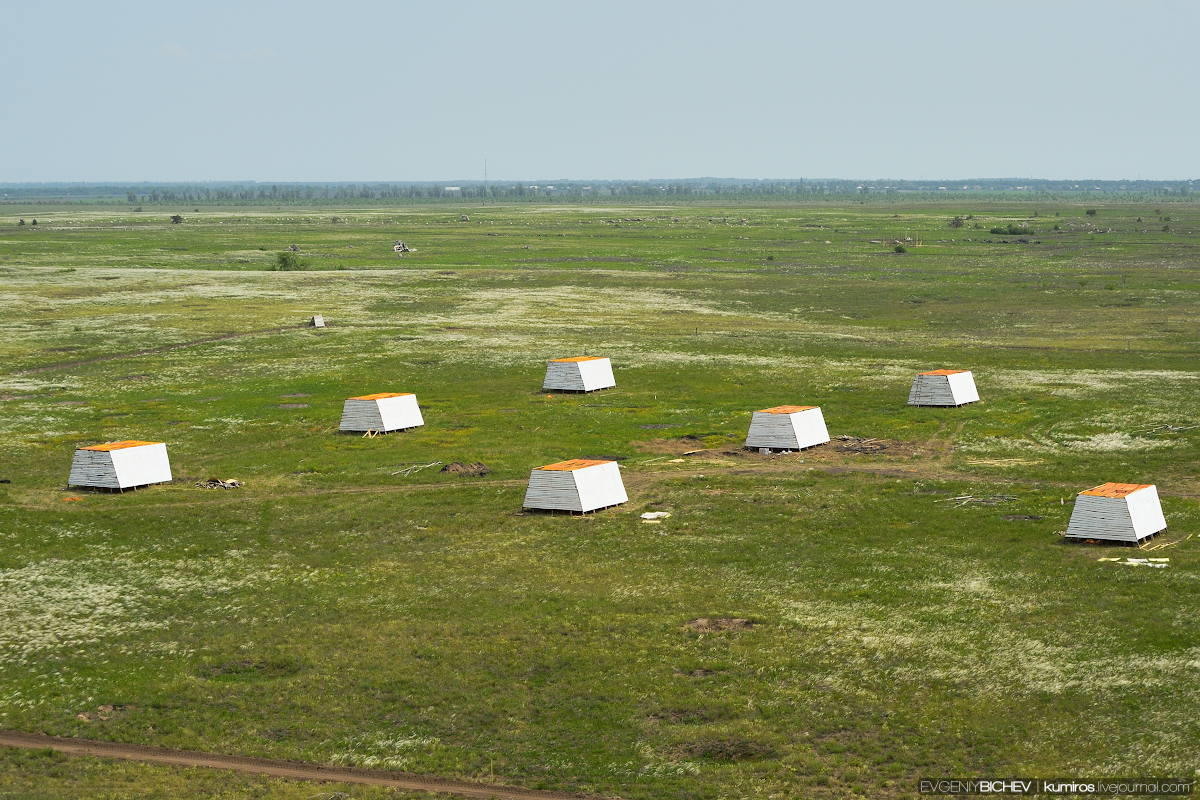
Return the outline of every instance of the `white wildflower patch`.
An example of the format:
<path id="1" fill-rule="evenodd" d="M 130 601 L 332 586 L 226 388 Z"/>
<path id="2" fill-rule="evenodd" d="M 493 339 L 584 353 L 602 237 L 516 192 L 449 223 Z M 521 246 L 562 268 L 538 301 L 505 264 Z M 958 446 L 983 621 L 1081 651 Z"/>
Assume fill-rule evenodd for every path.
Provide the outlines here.
<path id="1" fill-rule="evenodd" d="M 1007 437 L 963 438 L 960 449 L 968 453 L 1020 452 L 1035 453 L 1093 453 L 1143 451 L 1175 447 L 1179 443 L 1169 439 L 1137 436 L 1122 432 L 1101 433 L 1087 436 L 1065 432 L 1060 429 L 1046 433 L 1031 432 L 1024 438 Z"/>
<path id="2" fill-rule="evenodd" d="M 401 770 L 408 768 L 413 762 L 413 756 L 418 752 L 422 754 L 432 752 L 442 747 L 440 738 L 416 735 L 402 736 L 374 735 L 367 734 L 350 740 L 344 747 L 330 756 L 330 761 L 338 765 Z"/>
<path id="3" fill-rule="evenodd" d="M 0 571 L 0 663 L 27 663 L 33 659 L 80 648 L 111 644 L 113 640 L 171 627 L 165 606 L 183 597 L 194 602 L 205 597 L 216 597 L 284 579 L 304 581 L 312 580 L 311 573 L 293 572 L 279 565 L 247 565 L 241 553 L 213 559 L 136 559 L 123 555 L 72 560 L 50 559 L 19 568 Z M 148 652 L 179 652 L 174 642 L 152 642 L 141 646 Z M 90 529 L 80 526 L 68 526 L 54 530 L 60 538 L 87 535 Z"/>
<path id="4" fill-rule="evenodd" d="M 1132 436 L 1126 433 L 1104 433 L 1088 437 L 1074 438 L 1065 438 L 1061 445 L 1066 449 L 1089 452 L 1112 452 L 1142 450 L 1148 450 L 1172 447 L 1176 443 L 1168 440 Z"/>
<path id="5" fill-rule="evenodd" d="M 967 683 L 983 694 L 1016 695 L 1032 692 L 1062 693 L 1069 690 L 1115 688 L 1145 689 L 1175 686 L 1200 678 L 1200 648 L 1154 656 L 1114 651 L 1106 646 L 1103 634 L 1078 630 L 1057 630 L 1054 642 L 1031 637 L 1020 627 L 1001 624 L 979 625 L 969 610 L 979 603 L 1015 612 L 1035 610 L 1040 605 L 1033 590 L 997 589 L 985 576 L 973 576 L 949 584 L 929 583 L 925 589 L 948 589 L 949 595 L 938 602 L 935 592 L 920 606 L 905 610 L 875 606 L 869 602 L 780 603 L 782 614 L 803 629 L 819 632 L 820 648 L 839 650 L 840 669 L 822 677 L 823 681 L 851 693 L 870 691 L 859 681 L 844 676 L 870 673 L 876 654 L 903 658 L 906 662 L 892 671 L 893 677 L 914 682 L 937 680 Z"/>
<path id="6" fill-rule="evenodd" d="M 25 663 L 39 655 L 98 643 L 111 638 L 168 626 L 165 621 L 146 619 L 147 601 L 144 590 L 122 579 L 99 563 L 91 564 L 92 569 L 81 569 L 78 561 L 50 560 L 26 567 L 0 572 L 0 663 Z"/>
<path id="7" fill-rule="evenodd" d="M 1195 386 L 1200 379 L 1200 372 L 1148 370 L 1006 370 L 987 370 L 986 381 L 988 385 L 1007 391 L 1027 391 L 1031 389 L 1044 389 L 1065 391 L 1071 396 L 1127 390 L 1134 387 L 1142 387 L 1152 384 L 1160 389 L 1162 394 L 1168 394 L 1170 389 L 1184 389 Z"/>

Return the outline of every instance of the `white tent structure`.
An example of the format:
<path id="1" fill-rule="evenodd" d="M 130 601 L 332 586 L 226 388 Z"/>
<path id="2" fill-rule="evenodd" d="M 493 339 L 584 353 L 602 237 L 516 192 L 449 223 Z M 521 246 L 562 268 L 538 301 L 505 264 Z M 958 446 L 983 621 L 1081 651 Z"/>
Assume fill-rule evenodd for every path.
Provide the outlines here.
<path id="1" fill-rule="evenodd" d="M 411 393 L 377 393 L 368 395 L 350 398 L 345 401 L 340 426 L 340 431 L 353 432 L 376 432 L 383 433 L 425 425 L 415 395 Z"/>
<path id="2" fill-rule="evenodd" d="M 745 445 L 749 448 L 780 450 L 799 450 L 829 442 L 830 438 L 820 408 L 813 406 L 780 406 L 754 412 Z"/>
<path id="3" fill-rule="evenodd" d="M 627 502 L 628 498 L 621 477 L 617 461 L 574 459 L 532 469 L 522 508 L 532 509 L 569 511 L 583 513 Z"/>
<path id="4" fill-rule="evenodd" d="M 602 357 L 579 356 L 548 361 L 543 387 L 544 391 L 590 392 L 615 386 L 615 381 L 609 357 Z"/>
<path id="5" fill-rule="evenodd" d="M 68 486 L 114 489 L 119 490 L 172 481 L 172 475 L 165 443 L 130 440 L 77 448 L 75 452 L 68 480 Z"/>
<path id="6" fill-rule="evenodd" d="M 914 379 L 908 400 L 908 405 L 917 406 L 957 406 L 980 401 L 971 371 L 939 369 L 918 374 Z"/>
<path id="7" fill-rule="evenodd" d="M 1081 493 L 1077 496 L 1066 534 L 1066 538 L 1118 541 L 1135 544 L 1167 527 L 1155 485 L 1107 483 Z"/>

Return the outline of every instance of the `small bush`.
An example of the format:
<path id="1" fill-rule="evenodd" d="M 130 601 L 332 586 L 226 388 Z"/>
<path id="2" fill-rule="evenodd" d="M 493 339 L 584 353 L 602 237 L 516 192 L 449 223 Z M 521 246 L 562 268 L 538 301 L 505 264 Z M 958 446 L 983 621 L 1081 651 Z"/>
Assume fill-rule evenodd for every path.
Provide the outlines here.
<path id="1" fill-rule="evenodd" d="M 1018 235 L 1030 235 L 1034 233 L 1034 229 L 1027 226 L 1021 226 L 1011 223 L 1004 227 L 993 227 L 990 231 L 992 234 L 1017 236 Z"/>
<path id="2" fill-rule="evenodd" d="M 951 228 L 956 229 L 962 228 L 965 224 L 963 216 L 955 216 L 949 223 Z"/>
<path id="3" fill-rule="evenodd" d="M 1085 212 L 1087 216 L 1089 216 L 1093 217 L 1097 216 L 1097 210 L 1095 209 L 1089 209 Z"/>
<path id="4" fill-rule="evenodd" d="M 769 255 L 767 258 L 768 261 L 772 261 L 776 259 L 775 258 L 773 255 Z"/>
<path id="5" fill-rule="evenodd" d="M 897 244 L 894 248 L 894 252 L 902 254 L 907 252 L 907 248 L 902 244 Z"/>
<path id="6" fill-rule="evenodd" d="M 18 223 L 18 226 L 23 226 L 26 224 L 24 219 L 20 219 Z"/>
<path id="7" fill-rule="evenodd" d="M 1060 231 L 1061 229 L 1060 225 L 1056 224 L 1055 224 L 1053 228 L 1054 231 Z"/>
<path id="8" fill-rule="evenodd" d="M 1162 230 L 1164 232 L 1168 232 L 1171 230 L 1170 229 L 1169 225 L 1163 225 Z"/>
<path id="9" fill-rule="evenodd" d="M 305 269 L 306 264 L 293 252 L 281 252 L 276 255 L 275 269 L 279 271 L 288 271 Z"/>

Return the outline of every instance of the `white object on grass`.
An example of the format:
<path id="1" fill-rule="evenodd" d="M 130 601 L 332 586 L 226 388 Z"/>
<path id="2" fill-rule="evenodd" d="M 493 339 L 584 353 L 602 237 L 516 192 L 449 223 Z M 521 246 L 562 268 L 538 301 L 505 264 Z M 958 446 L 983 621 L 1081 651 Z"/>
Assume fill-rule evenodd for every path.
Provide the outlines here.
<path id="1" fill-rule="evenodd" d="M 628 498 L 621 477 L 619 467 L 615 461 L 575 459 L 543 466 L 532 470 L 523 504 L 523 508 L 587 512 L 627 502 Z"/>
<path id="2" fill-rule="evenodd" d="M 1077 496 L 1065 537 L 1075 539 L 1089 539 L 1137 543 L 1167 527 L 1155 485 L 1107 483 L 1081 493 Z"/>
<path id="3" fill-rule="evenodd" d="M 616 386 L 610 359 L 606 357 L 579 356 L 548 361 L 543 386 L 544 391 L 556 390 L 561 391 L 588 392 Z"/>
<path id="4" fill-rule="evenodd" d="M 745 444 L 746 447 L 770 450 L 799 450 L 829 442 L 830 438 L 820 408 L 813 406 L 779 406 L 754 412 Z"/>
<path id="5" fill-rule="evenodd" d="M 425 425 L 415 395 L 411 393 L 378 393 L 350 398 L 345 401 L 339 429 L 343 431 L 356 432 L 365 432 L 372 431 L 385 433 Z"/>
<path id="6" fill-rule="evenodd" d="M 908 400 L 908 405 L 917 406 L 959 406 L 980 400 L 971 371 L 940 369 L 917 374 L 914 379 Z"/>
<path id="7" fill-rule="evenodd" d="M 68 480 L 70 486 L 117 489 L 135 488 L 140 486 L 173 481 L 165 443 L 133 440 L 122 441 L 80 448 L 75 451 Z"/>

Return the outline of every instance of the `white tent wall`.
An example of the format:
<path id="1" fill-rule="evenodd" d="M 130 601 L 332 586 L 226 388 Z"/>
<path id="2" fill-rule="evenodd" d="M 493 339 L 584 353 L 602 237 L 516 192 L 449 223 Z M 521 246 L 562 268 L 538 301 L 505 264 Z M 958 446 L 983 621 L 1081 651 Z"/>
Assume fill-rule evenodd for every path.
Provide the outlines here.
<path id="1" fill-rule="evenodd" d="M 586 391 L 593 391 L 616 386 L 610 359 L 606 358 L 598 358 L 593 360 L 578 362 L 579 369 Z"/>
<path id="2" fill-rule="evenodd" d="M 597 466 L 572 471 L 581 507 L 584 512 L 615 505 L 629 501 L 621 477 L 617 462 L 608 462 Z"/>
<path id="3" fill-rule="evenodd" d="M 792 421 L 799 446 L 802 449 L 829 442 L 830 438 L 821 410 L 817 407 L 789 415 Z"/>
<path id="4" fill-rule="evenodd" d="M 416 396 L 412 394 L 406 394 L 396 397 L 381 399 L 377 401 L 379 411 L 385 431 L 400 430 L 425 425 L 420 411 Z"/>
<path id="5" fill-rule="evenodd" d="M 138 447 L 134 447 L 111 451 L 112 460 L 120 488 L 125 488 L 172 481 L 172 475 L 165 443 L 156 443 Z"/>
<path id="6" fill-rule="evenodd" d="M 955 405 L 962 405 L 967 403 L 976 402 L 980 400 L 973 378 L 973 374 L 969 371 L 963 371 L 946 376 L 952 393 Z"/>
<path id="7" fill-rule="evenodd" d="M 1139 540 L 1165 529 L 1167 525 L 1156 487 L 1152 485 L 1127 496 L 1126 501 L 1135 532 Z"/>

